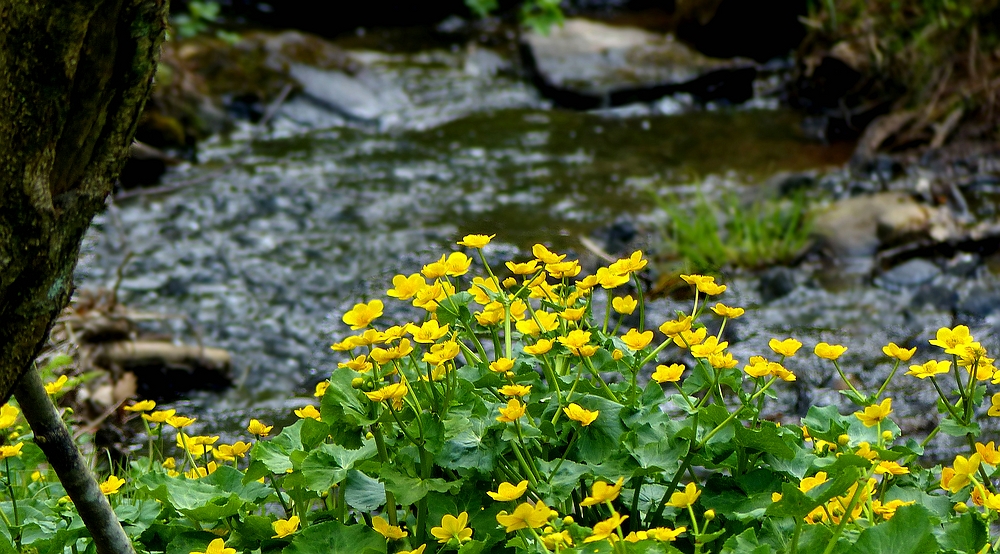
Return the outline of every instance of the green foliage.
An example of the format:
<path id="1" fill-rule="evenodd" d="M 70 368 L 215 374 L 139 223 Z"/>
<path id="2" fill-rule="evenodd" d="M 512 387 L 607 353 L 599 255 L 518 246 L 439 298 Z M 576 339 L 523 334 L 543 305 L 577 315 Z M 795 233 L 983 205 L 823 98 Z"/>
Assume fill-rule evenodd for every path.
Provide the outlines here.
<path id="1" fill-rule="evenodd" d="M 983 391 L 997 370 L 966 327 L 941 328 L 932 344 L 955 363 L 912 365 L 906 379 L 925 378 L 939 395 L 944 416 L 940 429 L 964 434 L 970 448 L 948 468 L 926 468 L 918 463 L 924 445 L 905 439 L 892 419 L 891 399 L 882 397 L 888 383 L 915 351 L 885 346 L 894 370 L 878 390 L 861 392 L 844 378 L 859 411 L 844 415 L 833 406 L 813 407 L 799 425 L 781 425 L 761 419 L 769 398 L 786 382 L 795 382 L 795 366 L 814 367 L 798 353 L 801 342 L 772 340 L 767 357 L 752 357 L 741 369 L 722 339 L 726 321 L 743 313 L 708 300 L 726 290 L 709 276 L 684 275 L 696 292 L 690 312 L 662 324 L 659 336 L 640 327 L 622 333 L 608 311 L 594 313 L 596 296 L 621 313 L 644 310 L 643 302 L 611 302 L 616 290 L 648 265 L 640 251 L 579 280 L 580 266 L 536 244 L 534 260 L 506 267 L 516 275 L 502 280 L 490 269 L 467 281 L 471 258 L 459 251 L 425 266 L 422 274 L 395 277 L 389 295 L 426 310 L 420 321 L 379 323 L 385 305 L 379 300 L 354 306 L 342 319 L 359 332 L 333 345 L 341 367 L 315 389 L 318 403 L 294 411 L 299 420 L 279 431 L 252 419 L 247 443 L 219 444 L 219 437 L 185 434 L 191 421 L 146 401 L 128 407 L 147 426 L 148 453 L 101 484 L 139 552 L 227 554 L 222 548 L 263 554 L 489 552 L 629 553 L 980 552 L 992 541 L 990 526 L 1000 520 L 1000 494 L 996 494 L 1000 451 L 978 442 L 980 409 L 990 399 L 989 414 L 1000 413 L 1000 392 L 990 397 Z M 41 466 L 42 454 L 18 421 L 16 407 L 0 408 L 0 423 L 9 443 L 0 449 L 0 552 L 86 552 L 92 542 L 64 491 Z M 836 346 L 819 344 L 813 352 L 843 375 Z M 469 236 L 461 244 L 478 250 L 489 242 L 489 237 Z M 667 348 L 685 364 L 656 365 Z M 938 380 L 956 383 L 955 392 L 945 393 Z M 638 376 L 654 368 L 647 385 Z"/>
<path id="2" fill-rule="evenodd" d="M 718 203 L 711 203 L 700 193 L 694 205 L 684 204 L 679 197 L 654 195 L 656 203 L 670 218 L 660 229 L 666 257 L 680 260 L 681 270 L 699 273 L 716 273 L 732 266 L 755 268 L 792 263 L 810 244 L 811 219 L 804 195 L 798 195 L 782 200 L 757 201 L 748 206 L 743 205 L 738 194 L 731 192 L 724 195 Z"/>
<path id="3" fill-rule="evenodd" d="M 519 16 L 523 23 L 537 32 L 544 34 L 554 25 L 561 25 L 564 19 L 563 13 L 559 5 L 562 0 L 525 0 L 521 3 Z M 465 0 L 466 5 L 476 14 L 481 17 L 485 17 L 498 8 L 497 0 Z"/>

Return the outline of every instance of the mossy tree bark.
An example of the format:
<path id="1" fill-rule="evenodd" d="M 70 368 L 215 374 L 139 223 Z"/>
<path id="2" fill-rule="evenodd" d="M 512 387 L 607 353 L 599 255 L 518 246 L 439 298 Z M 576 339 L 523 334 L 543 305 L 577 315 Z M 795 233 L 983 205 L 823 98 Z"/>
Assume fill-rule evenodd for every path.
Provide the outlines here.
<path id="1" fill-rule="evenodd" d="M 0 401 L 6 401 L 20 381 L 18 396 L 30 424 L 48 444 L 42 446 L 63 481 L 78 472 L 79 453 L 70 445 L 56 446 L 60 433 L 49 428 L 45 420 L 53 411 L 46 396 L 38 394 L 41 383 L 34 371 L 22 381 L 45 342 L 52 323 L 71 298 L 72 276 L 83 235 L 95 214 L 103 208 L 127 154 L 139 116 L 149 94 L 166 23 L 167 0 L 0 0 Z M 81 513 L 97 508 L 91 520 L 111 517 L 120 539 L 125 537 L 102 494 L 93 499 L 93 477 L 86 473 L 92 484 L 69 492 Z M 129 543 L 109 542 L 104 531 L 95 530 L 84 516 L 100 552 L 130 552 Z"/>

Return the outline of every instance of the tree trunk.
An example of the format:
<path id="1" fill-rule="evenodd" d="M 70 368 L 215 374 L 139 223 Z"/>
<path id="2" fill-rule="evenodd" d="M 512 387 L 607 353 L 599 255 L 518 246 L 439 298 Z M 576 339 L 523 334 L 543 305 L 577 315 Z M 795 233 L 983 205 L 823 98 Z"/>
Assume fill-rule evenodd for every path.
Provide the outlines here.
<path id="1" fill-rule="evenodd" d="M 135 551 L 51 404 L 31 363 L 44 345 L 52 323 L 71 298 L 73 274 L 82 238 L 94 215 L 102 209 L 128 153 L 140 113 L 150 92 L 167 16 L 167 0 L 0 0 L 0 404 L 7 401 L 14 388 L 37 441 L 56 471 L 94 538 L 98 554 L 127 554 Z"/>
<path id="2" fill-rule="evenodd" d="M 149 93 L 166 22 L 166 0 L 0 0 L 0 400 L 5 402 L 42 347 L 54 319 L 67 304 L 72 290 L 72 276 L 83 235 L 95 214 L 103 208 L 127 154 L 139 116 Z"/>

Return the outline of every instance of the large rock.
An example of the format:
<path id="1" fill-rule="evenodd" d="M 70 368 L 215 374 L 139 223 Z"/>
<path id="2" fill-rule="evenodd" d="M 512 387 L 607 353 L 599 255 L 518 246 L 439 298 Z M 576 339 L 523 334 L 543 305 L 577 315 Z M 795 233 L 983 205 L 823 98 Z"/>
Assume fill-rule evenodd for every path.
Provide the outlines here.
<path id="1" fill-rule="evenodd" d="M 908 195 L 896 192 L 887 192 L 849 198 L 838 202 L 816 216 L 814 230 L 829 253 L 838 258 L 866 257 L 874 255 L 880 247 L 895 244 L 929 233 L 932 229 L 933 209 L 919 203 Z"/>
<path id="2" fill-rule="evenodd" d="M 735 102 L 745 101 L 752 96 L 752 82 L 757 70 L 750 61 L 714 59 L 703 55 L 672 37 L 636 28 L 618 27 L 578 18 L 566 20 L 563 26 L 552 28 L 547 36 L 533 31 L 525 34 L 523 48 L 527 65 L 533 71 L 536 83 L 544 94 L 563 106 L 581 109 L 613 106 L 639 101 L 651 101 L 675 92 L 688 92 L 704 100 L 725 99 Z"/>

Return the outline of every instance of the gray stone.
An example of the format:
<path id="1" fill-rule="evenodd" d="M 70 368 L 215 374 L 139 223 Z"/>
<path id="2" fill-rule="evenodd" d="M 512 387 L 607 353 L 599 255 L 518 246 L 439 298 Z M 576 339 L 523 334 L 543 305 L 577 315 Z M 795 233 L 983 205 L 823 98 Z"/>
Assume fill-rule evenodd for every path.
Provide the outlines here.
<path id="1" fill-rule="evenodd" d="M 303 95 L 325 108 L 350 119 L 366 122 L 376 123 L 406 106 L 405 92 L 391 88 L 387 88 L 372 75 L 362 73 L 352 76 L 338 70 L 326 70 L 300 64 L 294 64 L 289 67 L 289 74 L 301 84 Z"/>
<path id="2" fill-rule="evenodd" d="M 917 287 L 929 283 L 942 274 L 942 270 L 935 264 L 927 260 L 918 258 L 909 260 L 888 270 L 875 279 L 875 284 L 888 290 L 899 290 Z"/>
<path id="3" fill-rule="evenodd" d="M 931 211 L 908 195 L 896 192 L 887 192 L 849 198 L 836 203 L 828 209 L 817 214 L 814 225 L 814 231 L 830 254 L 837 258 L 863 257 L 872 256 L 881 245 L 893 244 L 929 231 L 931 222 Z"/>

